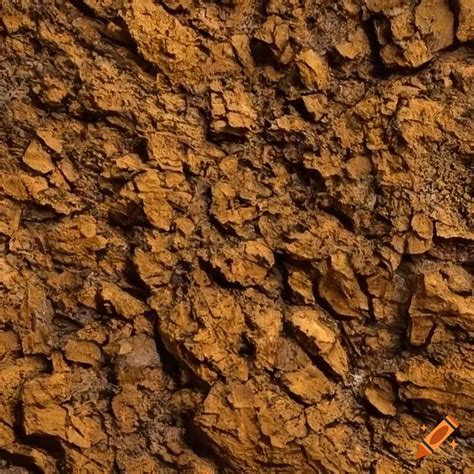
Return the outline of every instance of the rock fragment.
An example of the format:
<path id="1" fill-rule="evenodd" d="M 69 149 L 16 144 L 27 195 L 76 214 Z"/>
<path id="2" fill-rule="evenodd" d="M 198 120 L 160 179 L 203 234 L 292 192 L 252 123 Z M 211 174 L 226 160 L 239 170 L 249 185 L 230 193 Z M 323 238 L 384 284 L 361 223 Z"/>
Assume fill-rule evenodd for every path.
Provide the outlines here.
<path id="1" fill-rule="evenodd" d="M 80 448 L 86 449 L 106 441 L 107 437 L 103 430 L 98 413 L 94 413 L 94 410 L 85 413 L 74 409 L 75 400 L 71 397 L 74 389 L 78 395 L 85 388 L 80 386 L 80 380 L 74 380 L 70 373 L 58 371 L 50 375 L 32 380 L 25 385 L 23 392 L 24 414 L 23 428 L 28 435 L 46 435 L 55 436 Z M 87 382 L 87 375 L 82 381 Z M 100 388 L 100 383 L 96 388 Z"/>
<path id="2" fill-rule="evenodd" d="M 289 42 L 290 38 L 290 27 L 279 16 L 271 16 L 266 21 L 261 28 L 257 31 L 252 39 L 253 52 L 255 61 L 259 64 L 271 63 L 275 59 L 285 65 L 290 63 L 294 56 L 294 50 Z M 267 46 L 264 49 L 262 45 Z"/>
<path id="3" fill-rule="evenodd" d="M 431 248 L 433 235 L 433 223 L 426 214 L 419 213 L 414 215 L 411 221 L 411 228 L 414 231 L 407 236 L 407 252 L 411 254 L 418 254 L 426 252 Z"/>
<path id="4" fill-rule="evenodd" d="M 326 116 L 328 100 L 324 94 L 311 94 L 303 96 L 302 100 L 305 107 L 307 111 L 312 117 L 316 122 L 322 119 L 325 114 Z"/>
<path id="5" fill-rule="evenodd" d="M 26 150 L 23 156 L 23 162 L 32 169 L 39 172 L 43 174 L 47 174 L 54 169 L 54 165 L 51 158 L 49 154 L 42 146 L 38 141 L 32 141 Z"/>
<path id="6" fill-rule="evenodd" d="M 133 258 L 133 262 L 141 279 L 151 288 L 159 287 L 168 284 L 171 278 L 173 269 L 177 261 L 176 256 L 172 253 L 166 250 L 159 252 L 145 252 L 141 250 L 137 250 Z"/>
<path id="7" fill-rule="evenodd" d="M 310 368 L 293 371 L 284 372 L 281 376 L 281 381 L 292 394 L 301 399 L 304 403 L 312 405 L 320 402 L 323 396 L 327 396 L 333 392 L 334 388 L 333 384 L 325 377 L 321 371 L 313 367 L 308 367 Z"/>
<path id="8" fill-rule="evenodd" d="M 368 298 L 361 289 L 354 271 L 350 266 L 346 255 L 339 253 L 332 256 L 328 263 L 327 269 L 319 280 L 318 286 L 321 297 L 328 301 L 331 306 L 336 312 L 342 316 L 353 318 L 363 318 L 365 313 L 369 308 Z"/>
<path id="9" fill-rule="evenodd" d="M 219 444 L 222 454 L 227 456 L 241 469 L 255 470 L 262 460 L 267 464 L 269 462 L 294 466 L 303 466 L 304 462 L 299 449 L 292 450 L 291 459 L 279 455 L 280 450 L 286 447 L 296 446 L 295 442 L 303 438 L 306 434 L 304 413 L 300 407 L 284 394 L 266 387 L 260 390 L 250 384 L 236 384 L 226 387 L 221 384 L 216 384 L 208 395 L 196 419 L 197 426 L 214 442 Z M 244 451 L 251 445 L 258 445 L 260 449 L 260 459 L 256 459 L 256 453 L 245 461 Z M 269 399 L 272 403 L 268 404 Z"/>
<path id="10" fill-rule="evenodd" d="M 221 271 L 228 281 L 235 283 L 240 283 L 244 286 L 263 285 L 267 278 L 268 273 L 274 263 L 274 258 L 273 254 L 267 245 L 262 241 L 249 241 L 234 248 L 225 245 L 220 252 L 212 256 L 210 261 L 212 265 Z"/>
<path id="11" fill-rule="evenodd" d="M 257 114 L 252 103 L 251 96 L 246 92 L 242 90 L 234 90 L 235 91 L 212 92 L 210 100 L 212 119 L 212 128 L 214 132 L 218 134 L 227 133 L 238 135 L 245 135 L 255 127 L 257 118 Z"/>
<path id="12" fill-rule="evenodd" d="M 378 410 L 382 414 L 388 416 L 395 416 L 396 412 L 396 408 L 395 404 L 396 400 L 392 384 L 387 380 L 383 378 L 375 378 L 365 389 L 365 396 L 368 402 Z"/>
<path id="13" fill-rule="evenodd" d="M 83 341 L 79 340 L 69 339 L 65 347 L 65 357 L 71 361 L 90 365 L 94 367 L 98 367 L 102 360 L 102 356 L 101 351 L 97 344 L 91 341 Z"/>
<path id="14" fill-rule="evenodd" d="M 474 331 L 474 298 L 472 294 L 472 279 L 462 267 L 435 265 L 426 269 L 419 275 L 416 289 L 412 298 L 409 310 L 411 324 L 409 332 L 410 342 L 416 346 L 425 343 L 434 324 L 458 324 L 469 332 Z"/>
<path id="15" fill-rule="evenodd" d="M 412 447 L 422 438 L 421 423 L 450 414 L 461 420 L 460 444 L 472 435 L 472 298 L 469 160 L 472 147 L 469 125 L 473 72 L 467 43 L 472 36 L 470 3 L 462 0 L 348 0 L 309 2 L 293 0 L 194 2 L 190 0 L 84 0 L 80 2 L 48 2 L 48 8 L 36 8 L 37 2 L 4 0 L 2 29 L 0 167 L 0 470 L 55 473 L 66 467 L 73 473 L 250 472 L 402 472 L 414 465 Z M 472 464 L 466 449 L 452 450 L 449 468 L 464 473 Z M 423 461 L 428 472 L 447 471 L 440 456 Z M 23 158 L 30 145 L 36 154 L 29 164 Z"/>
<path id="16" fill-rule="evenodd" d="M 47 128 L 41 128 L 35 131 L 37 135 L 43 142 L 43 143 L 56 153 L 61 153 L 63 150 L 63 146 L 62 141 L 57 135 L 53 129 Z"/>
<path id="17" fill-rule="evenodd" d="M 108 282 L 103 282 L 100 295 L 103 301 L 112 305 L 115 311 L 120 315 L 128 319 L 132 319 L 142 314 L 147 310 L 147 306 L 139 300 L 135 298 L 130 294 L 122 289 L 118 285 Z"/>
<path id="18" fill-rule="evenodd" d="M 412 357 L 403 364 L 396 373 L 396 380 L 400 385 L 399 394 L 402 399 L 410 400 L 416 406 L 422 406 L 428 401 L 435 412 L 442 416 L 440 406 L 447 404 L 452 411 L 454 417 L 458 416 L 460 419 L 464 419 L 472 406 L 473 401 L 474 385 L 470 374 L 473 369 L 472 361 L 462 356 L 452 354 L 451 360 L 442 360 L 437 367 L 427 360 L 423 360 L 418 357 Z M 471 433 L 474 429 L 474 425 L 467 416 L 465 429 Z M 452 387 L 456 387 L 454 393 Z"/>
<path id="19" fill-rule="evenodd" d="M 455 3 L 457 3 L 459 9 L 458 22 L 458 27 L 456 33 L 458 40 L 463 42 L 470 41 L 474 38 L 474 5 L 472 1 L 468 0 L 459 0 Z"/>
<path id="20" fill-rule="evenodd" d="M 330 73 L 326 61 L 312 49 L 305 49 L 296 56 L 296 62 L 302 82 L 309 89 L 315 91 L 326 91 L 330 86 Z"/>
<path id="21" fill-rule="evenodd" d="M 173 209 L 162 194 L 163 193 L 147 193 L 142 196 L 143 202 L 143 210 L 151 225 L 152 225 L 158 229 L 167 231 L 170 230 L 173 220 Z"/>
<path id="22" fill-rule="evenodd" d="M 288 322 L 295 331 L 304 346 L 314 355 L 322 357 L 333 371 L 343 378 L 347 373 L 349 368 L 348 359 L 346 352 L 342 345 L 337 327 L 323 310 L 319 308 L 314 309 L 309 307 L 291 307 L 288 316 Z"/>
<path id="23" fill-rule="evenodd" d="M 453 43 L 454 35 L 454 16 L 447 0 L 422 0 L 415 9 L 403 2 L 385 2 L 367 1 L 366 3 L 369 9 L 376 13 L 375 26 L 377 37 L 381 47 L 381 59 L 389 66 L 417 67 L 429 61 L 437 51 L 448 47 Z"/>
<path id="24" fill-rule="evenodd" d="M 415 10 L 415 25 L 420 32 L 430 51 L 436 52 L 449 46 L 453 43 L 454 35 L 454 16 L 449 3 L 444 0 L 422 0 Z"/>
<path id="25" fill-rule="evenodd" d="M 366 55 L 370 49 L 369 41 L 366 34 L 362 28 L 359 27 L 349 32 L 347 40 L 344 41 L 336 45 L 335 48 L 338 53 L 346 59 L 353 60 L 359 57 Z"/>
<path id="26" fill-rule="evenodd" d="M 290 287 L 297 296 L 298 297 L 302 298 L 305 304 L 310 304 L 315 302 L 313 291 L 313 283 L 310 277 L 304 272 L 300 270 L 296 269 L 289 270 L 288 283 Z"/>
<path id="27" fill-rule="evenodd" d="M 8 199 L 0 198 L 0 233 L 11 237 L 18 229 L 20 224 L 21 218 L 21 208 L 19 205 Z"/>

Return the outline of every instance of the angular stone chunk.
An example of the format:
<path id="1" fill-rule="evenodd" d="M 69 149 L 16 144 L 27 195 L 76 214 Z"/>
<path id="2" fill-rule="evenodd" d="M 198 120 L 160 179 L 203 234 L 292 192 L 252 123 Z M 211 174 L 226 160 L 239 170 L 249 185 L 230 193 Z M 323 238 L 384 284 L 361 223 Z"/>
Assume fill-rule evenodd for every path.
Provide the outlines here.
<path id="1" fill-rule="evenodd" d="M 57 352 L 53 359 L 54 370 L 52 374 L 35 377 L 22 386 L 22 400 L 24 409 L 23 426 L 26 433 L 33 435 L 52 435 L 81 448 L 88 448 L 107 439 L 106 435 L 102 428 L 101 417 L 98 412 L 97 393 L 104 389 L 105 385 L 99 373 L 89 368 L 76 368 L 72 370 L 65 362 Z M 82 404 L 83 398 L 89 401 L 86 409 Z M 107 417 L 104 411 L 101 416 Z"/>
<path id="2" fill-rule="evenodd" d="M 327 110 L 327 106 L 328 102 L 326 96 L 322 94 L 312 94 L 303 96 L 302 100 L 305 107 L 308 113 L 312 116 L 315 121 L 319 121 L 326 114 Z"/>
<path id="3" fill-rule="evenodd" d="M 225 385 L 219 382 L 213 386 L 195 419 L 197 426 L 215 443 L 219 446 L 240 472 L 260 472 L 262 463 L 268 463 L 302 467 L 306 465 L 303 454 L 296 443 L 303 439 L 307 433 L 303 407 L 295 402 L 277 388 L 268 384 L 231 384 Z M 259 446 L 258 451 L 253 448 Z"/>
<path id="4" fill-rule="evenodd" d="M 229 133 L 239 135 L 244 135 L 255 127 L 257 118 L 257 114 L 254 108 L 250 94 L 241 89 L 237 89 L 232 91 L 215 92 L 211 93 L 211 102 L 210 100 L 212 119 L 212 128 L 215 133 Z"/>
<path id="5" fill-rule="evenodd" d="M 161 310 L 161 301 L 152 299 L 151 306 L 160 310 L 160 332 L 171 352 L 179 354 L 193 370 L 197 376 L 207 382 L 216 381 L 219 375 L 231 380 L 248 381 L 249 372 L 248 361 L 246 357 L 240 353 L 242 346 L 242 337 L 248 329 L 245 324 L 245 317 L 238 297 L 232 292 L 211 284 L 202 272 L 198 272 L 191 277 L 195 280 L 186 291 L 190 299 L 182 300 Z"/>
<path id="6" fill-rule="evenodd" d="M 411 224 L 412 232 L 407 235 L 406 250 L 409 254 L 420 254 L 426 252 L 431 248 L 433 235 L 433 224 L 430 218 L 426 215 L 422 213 L 417 213 L 412 217 Z"/>
<path id="7" fill-rule="evenodd" d="M 152 133 L 148 139 L 148 153 L 150 158 L 157 164 L 160 169 L 181 172 L 183 168 L 184 151 L 181 144 L 175 135 L 164 133 Z M 138 178 L 138 180 L 143 176 L 155 173 L 151 172 L 148 172 Z M 156 189 L 152 189 L 152 191 L 156 191 Z"/>
<path id="8" fill-rule="evenodd" d="M 290 391 L 304 402 L 311 405 L 320 402 L 323 396 L 327 395 L 334 390 L 334 384 L 327 379 L 322 372 L 313 367 L 308 367 L 308 369 L 284 372 L 281 377 L 281 381 L 288 389 Z"/>
<path id="9" fill-rule="evenodd" d="M 158 229 L 166 231 L 170 230 L 173 220 L 173 208 L 160 193 L 145 193 L 142 195 L 143 205 L 143 209 L 146 216 L 151 224 Z"/>
<path id="10" fill-rule="evenodd" d="M 23 326 L 27 331 L 26 335 L 22 338 L 22 347 L 24 352 L 32 354 L 46 353 L 50 350 L 52 327 L 52 323 L 54 311 L 50 301 L 47 297 L 45 290 L 37 282 L 29 281 L 26 288 L 25 296 L 19 309 L 19 318 L 21 318 Z"/>
<path id="11" fill-rule="evenodd" d="M 399 392 L 400 398 L 422 407 L 429 403 L 435 413 L 442 415 L 445 406 L 449 406 L 454 419 L 465 419 L 464 427 L 468 432 L 472 432 L 474 425 L 470 416 L 474 402 L 474 383 L 472 375 L 473 368 L 471 359 L 458 352 L 453 352 L 449 357 L 435 365 L 427 360 L 417 356 L 412 357 L 399 367 L 396 373 L 396 379 L 400 387 Z"/>
<path id="12" fill-rule="evenodd" d="M 410 5 L 396 0 L 388 2 L 374 0 L 366 1 L 370 10 L 377 14 L 374 21 L 377 38 L 381 48 L 380 55 L 383 61 L 389 66 L 417 67 L 429 61 L 436 52 L 448 47 L 454 42 L 454 15 L 447 0 L 423 0 L 414 8 Z"/>
<path id="13" fill-rule="evenodd" d="M 358 57 L 366 55 L 370 49 L 370 45 L 366 34 L 363 29 L 359 27 L 349 33 L 347 41 L 342 42 L 336 45 L 336 49 L 340 55 L 347 59 L 352 60 Z"/>
<path id="14" fill-rule="evenodd" d="M 107 239 L 99 234 L 96 219 L 90 215 L 80 215 L 74 217 L 61 220 L 46 237 L 47 244 L 56 254 L 57 260 L 63 262 L 77 262 L 80 254 L 84 266 L 96 264 L 96 252 L 107 247 Z"/>
<path id="15" fill-rule="evenodd" d="M 148 379 L 149 369 L 161 367 L 161 364 L 155 341 L 150 337 L 143 334 L 140 334 L 120 341 L 117 355 L 118 359 L 116 367 L 116 375 L 119 381 L 123 384 L 134 384 L 138 381 L 144 379 Z M 161 371 L 156 371 L 157 375 Z M 153 383 L 151 379 L 149 383 Z"/>
<path id="16" fill-rule="evenodd" d="M 67 427 L 67 441 L 81 448 L 88 448 L 103 441 L 107 440 L 107 435 L 102 430 L 100 422 L 96 419 L 84 416 L 80 417 L 69 412 L 69 418 L 70 426 Z"/>
<path id="17" fill-rule="evenodd" d="M 11 237 L 19 227 L 21 219 L 21 208 L 19 205 L 8 199 L 0 198 L 0 234 L 4 234 Z"/>
<path id="18" fill-rule="evenodd" d="M 66 344 L 64 351 L 65 351 L 65 357 L 69 360 L 80 363 L 91 365 L 95 367 L 99 366 L 102 359 L 102 354 L 99 346 L 95 342 L 79 340 L 69 339 Z"/>
<path id="19" fill-rule="evenodd" d="M 411 224 L 412 229 L 422 238 L 427 240 L 431 240 L 433 236 L 433 224 L 430 218 L 425 214 L 421 213 L 417 213 L 412 217 Z"/>
<path id="20" fill-rule="evenodd" d="M 285 132 L 302 132 L 306 129 L 307 123 L 300 117 L 296 115 L 288 114 L 282 116 L 275 120 L 275 121 L 271 128 Z"/>
<path id="21" fill-rule="evenodd" d="M 433 324 L 458 324 L 468 331 L 474 331 L 474 296 L 472 296 L 472 279 L 462 267 L 436 265 L 427 268 L 419 275 L 416 289 L 411 301 L 409 312 L 411 323 L 409 331 L 410 342 L 415 345 L 419 345 L 425 343 Z"/>
<path id="22" fill-rule="evenodd" d="M 203 72 L 200 67 L 205 67 L 208 57 L 199 47 L 201 43 L 199 36 L 193 28 L 186 26 L 177 18 L 169 13 L 161 6 L 150 0 L 133 0 L 127 9 L 126 20 L 131 35 L 136 42 L 143 57 L 159 67 L 177 83 L 187 83 L 198 90 L 203 90 Z"/>
<path id="23" fill-rule="evenodd" d="M 57 137 L 54 131 L 48 128 L 41 128 L 35 131 L 37 135 L 49 148 L 57 153 L 61 153 L 63 149 L 63 145 L 61 140 Z"/>
<path id="24" fill-rule="evenodd" d="M 0 421 L 0 448 L 2 448 L 11 445 L 15 440 L 15 436 L 14 432 L 12 428 L 6 424 Z"/>
<path id="25" fill-rule="evenodd" d="M 415 16 L 415 25 L 421 33 L 430 51 L 436 52 L 451 45 L 453 41 L 454 31 L 454 16 L 450 8 L 448 0 L 422 0 L 416 9 Z"/>
<path id="26" fill-rule="evenodd" d="M 296 62 L 300 75 L 302 81 L 307 88 L 314 90 L 319 90 L 323 91 L 329 89 L 331 80 L 329 68 L 325 60 L 312 49 L 306 49 L 299 53 L 296 58 Z"/>
<path id="27" fill-rule="evenodd" d="M 259 241 L 250 241 L 243 243 L 236 247 L 226 245 L 216 254 L 211 257 L 211 264 L 222 272 L 228 281 L 240 283 L 245 286 L 250 286 L 258 284 L 264 284 L 269 271 L 274 264 L 274 257 L 272 252 L 262 239 Z"/>
<path id="28" fill-rule="evenodd" d="M 66 439 L 66 427 L 67 413 L 65 409 L 58 405 L 54 404 L 49 404 L 48 406 L 42 407 L 30 405 L 26 405 L 24 409 L 24 426 L 26 434 L 30 435 L 39 434 L 46 434 Z"/>
<path id="29" fill-rule="evenodd" d="M 50 156 L 50 155 L 38 141 L 35 140 L 30 143 L 23 156 L 23 162 L 28 166 L 34 170 L 39 172 L 43 174 L 47 174 L 54 169 L 54 165 Z"/>
<path id="30" fill-rule="evenodd" d="M 310 277 L 304 272 L 297 269 L 291 269 L 289 272 L 288 283 L 293 292 L 299 297 L 303 299 L 304 303 L 309 304 L 314 303 L 313 283 Z"/>
<path id="31" fill-rule="evenodd" d="M 471 0 L 459 0 L 456 2 L 459 6 L 458 26 L 457 30 L 456 35 L 459 41 L 465 42 L 474 39 L 474 2 Z"/>
<path id="32" fill-rule="evenodd" d="M 176 256 L 172 253 L 168 251 L 158 252 L 145 252 L 141 250 L 137 250 L 133 258 L 133 261 L 140 277 L 149 287 L 156 287 L 165 285 L 170 281 L 173 267 L 176 262 Z"/>
<path id="33" fill-rule="evenodd" d="M 287 23 L 285 23 L 279 16 L 270 16 L 258 31 L 255 34 L 254 38 L 268 47 L 262 51 L 261 55 L 257 54 L 255 59 L 258 63 L 267 61 L 270 63 L 276 60 L 283 64 L 287 64 L 294 58 L 294 53 L 293 49 L 289 43 L 290 35 L 290 29 Z"/>
<path id="34" fill-rule="evenodd" d="M 365 396 L 368 402 L 384 415 L 391 416 L 395 416 L 396 412 L 396 405 L 395 407 L 396 398 L 392 384 L 388 380 L 381 378 L 376 378 L 365 388 Z"/>
<path id="35" fill-rule="evenodd" d="M 142 314 L 147 310 L 147 306 L 142 302 L 123 290 L 116 284 L 108 282 L 104 282 L 102 285 L 101 296 L 104 302 L 110 303 L 118 314 L 128 319 L 134 318 Z"/>
<path id="36" fill-rule="evenodd" d="M 319 284 L 319 293 L 333 308 L 339 314 L 343 316 L 355 318 L 362 318 L 369 307 L 367 296 L 362 292 L 354 272 L 350 266 L 346 254 L 338 253 L 331 256 L 327 270 L 321 277 Z"/>
<path id="37" fill-rule="evenodd" d="M 6 331 L 0 330 L 0 359 L 6 355 L 13 351 L 19 351 L 21 348 L 18 337 L 13 331 Z"/>
<path id="38" fill-rule="evenodd" d="M 346 352 L 341 343 L 341 339 L 336 325 L 323 310 L 319 308 L 303 307 L 291 307 L 288 316 L 289 323 L 301 339 L 302 345 L 315 355 L 321 356 L 338 375 L 343 376 L 347 374 L 349 367 L 348 360 Z"/>

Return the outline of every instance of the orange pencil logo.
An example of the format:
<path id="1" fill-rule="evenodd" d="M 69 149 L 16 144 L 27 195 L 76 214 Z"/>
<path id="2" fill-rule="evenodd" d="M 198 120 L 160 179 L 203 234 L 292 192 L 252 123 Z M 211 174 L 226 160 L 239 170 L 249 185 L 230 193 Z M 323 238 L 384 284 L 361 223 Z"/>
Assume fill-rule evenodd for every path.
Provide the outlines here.
<path id="1" fill-rule="evenodd" d="M 416 459 L 420 459 L 435 452 L 435 451 L 460 425 L 452 416 L 446 416 L 422 441 L 419 445 L 416 454 Z"/>

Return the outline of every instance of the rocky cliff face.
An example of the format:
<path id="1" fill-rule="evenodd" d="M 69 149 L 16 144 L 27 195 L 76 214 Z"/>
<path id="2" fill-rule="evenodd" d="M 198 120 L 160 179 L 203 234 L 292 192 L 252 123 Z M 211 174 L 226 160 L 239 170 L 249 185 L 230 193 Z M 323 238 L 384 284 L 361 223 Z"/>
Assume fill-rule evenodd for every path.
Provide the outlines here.
<path id="1" fill-rule="evenodd" d="M 472 133 L 474 8 L 471 0 L 273 0 L 263 1 L 123 0 L 3 0 L 0 18 L 0 411 L 0 471 L 7 473 L 241 473 L 350 472 L 466 472 L 473 465 L 474 399 L 472 336 L 474 332 L 473 264 Z M 450 413 L 461 424 L 456 447 L 415 462 L 416 447 L 428 428 Z"/>

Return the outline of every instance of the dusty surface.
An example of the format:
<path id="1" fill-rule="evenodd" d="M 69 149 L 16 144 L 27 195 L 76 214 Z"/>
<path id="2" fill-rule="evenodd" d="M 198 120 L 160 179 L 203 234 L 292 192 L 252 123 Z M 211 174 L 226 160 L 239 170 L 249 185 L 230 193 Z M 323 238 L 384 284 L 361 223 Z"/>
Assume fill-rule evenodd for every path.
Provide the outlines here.
<path id="1" fill-rule="evenodd" d="M 472 259 L 473 255 L 472 128 L 474 8 L 472 0 L 207 1 L 175 0 L 2 0 L 0 82 L 0 473 L 119 473 L 316 472 L 429 473 L 472 472 L 474 423 Z M 461 423 L 456 450 L 446 445 L 441 452 L 416 463 L 413 456 L 424 433 L 448 413 Z"/>

